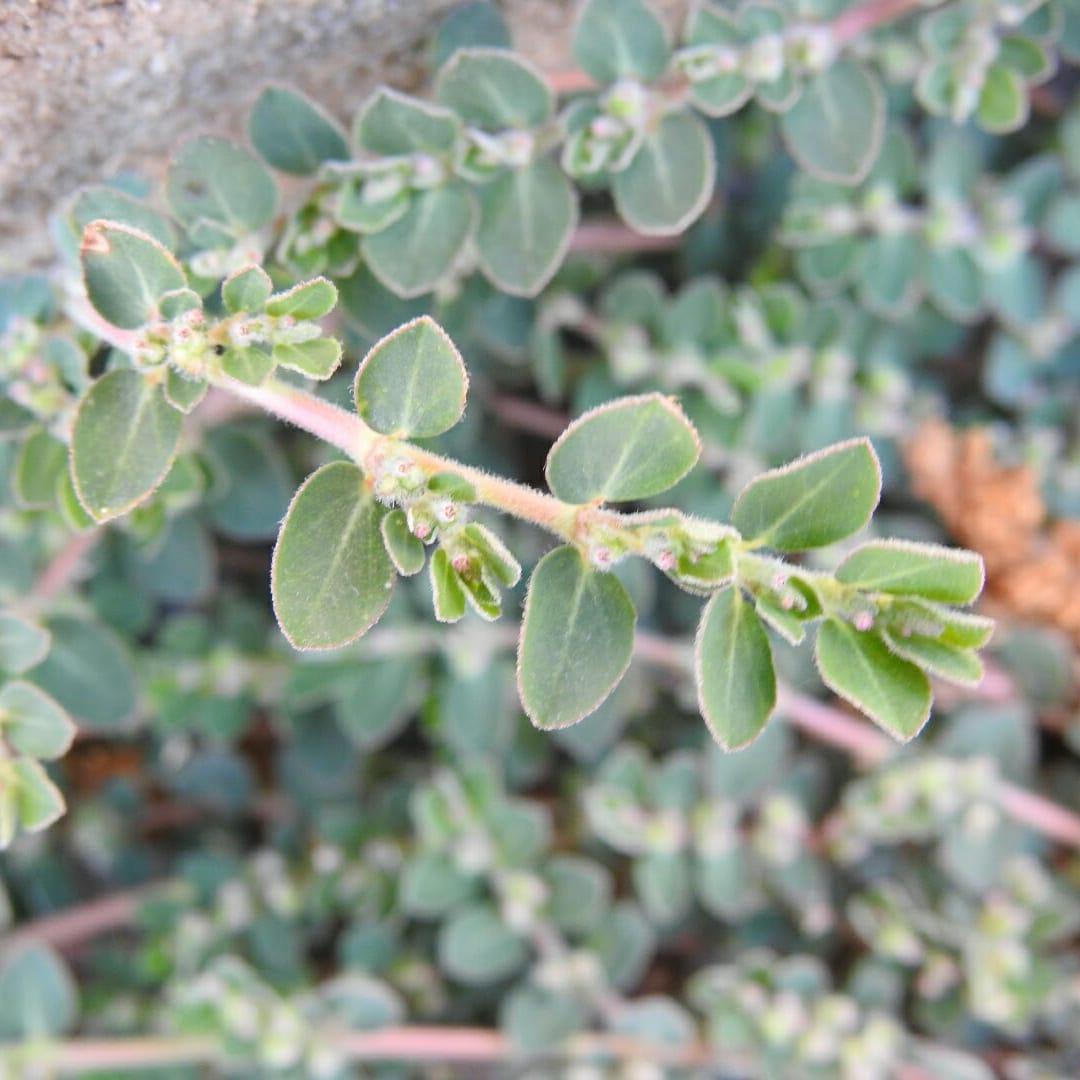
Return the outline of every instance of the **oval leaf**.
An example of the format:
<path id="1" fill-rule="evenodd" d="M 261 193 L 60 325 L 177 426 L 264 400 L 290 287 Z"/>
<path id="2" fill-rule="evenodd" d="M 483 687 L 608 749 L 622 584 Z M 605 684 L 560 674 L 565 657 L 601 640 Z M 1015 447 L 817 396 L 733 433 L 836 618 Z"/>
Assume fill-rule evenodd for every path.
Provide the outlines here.
<path id="1" fill-rule="evenodd" d="M 654 131 L 649 133 L 628 166 L 614 177 L 612 190 L 618 212 L 633 229 L 647 235 L 672 235 L 682 231 L 701 214 L 713 192 L 715 180 L 715 161 L 711 139 L 703 123 L 688 110 L 681 109 L 664 116 Z"/>
<path id="2" fill-rule="evenodd" d="M 401 297 L 414 298 L 432 290 L 450 271 L 474 228 L 476 213 L 473 197 L 463 183 L 451 184 L 415 194 L 404 213 L 386 228 L 364 237 L 362 250 L 370 270 L 386 287 Z"/>
<path id="3" fill-rule="evenodd" d="M 158 307 L 163 294 L 186 287 L 186 277 L 174 256 L 156 239 L 138 229 L 99 219 L 87 225 L 83 233 L 80 254 L 86 291 L 91 304 L 107 323 L 125 329 L 138 329 L 159 317 Z"/>
<path id="4" fill-rule="evenodd" d="M 984 582 L 983 558 L 973 552 L 946 548 L 938 545 L 894 540 L 872 542 L 862 545 L 845 558 L 834 573 L 838 581 L 864 588 L 897 595 L 916 595 L 929 600 L 953 604 L 969 604 L 978 597 Z"/>
<path id="5" fill-rule="evenodd" d="M 550 118 L 553 107 L 552 91 L 537 71 L 520 57 L 505 50 L 494 48 L 460 49 L 440 71 L 437 81 L 436 92 L 440 102 L 452 109 L 468 124 L 493 131 L 536 127 Z"/>
<path id="6" fill-rule="evenodd" d="M 0 671 L 11 674 L 19 674 L 41 662 L 48 653 L 50 638 L 48 631 L 10 612 L 0 613 Z"/>
<path id="7" fill-rule="evenodd" d="M 441 434 L 456 425 L 464 410 L 468 385 L 467 373 L 460 355 L 447 334 L 429 316 L 421 316 L 389 334 L 374 346 L 362 362 L 355 379 L 354 394 L 358 412 L 369 425 L 380 433 L 402 437 L 428 437 Z"/>
<path id="8" fill-rule="evenodd" d="M 595 710 L 622 679 L 631 658 L 636 615 L 630 596 L 616 576 L 590 568 L 576 549 L 567 545 L 549 552 L 533 571 L 525 606 L 517 662 L 519 691 L 525 711 L 535 725 L 546 730 L 571 726 Z"/>
<path id="9" fill-rule="evenodd" d="M 390 600 L 395 574 L 381 537 L 380 524 L 385 511 L 364 489 L 363 474 L 353 463 L 341 461 L 329 463 L 311 475 L 296 493 L 282 524 L 273 555 L 271 582 L 274 610 L 283 633 L 296 649 L 328 649 L 344 645 L 360 636 L 381 617 Z"/>
<path id="10" fill-rule="evenodd" d="M 234 236 L 241 236 L 261 228 L 273 218 L 277 205 L 277 187 L 271 175 L 258 159 L 227 139 L 205 135 L 191 140 L 182 147 L 169 167 L 166 189 L 167 199 L 173 212 L 185 225 L 192 226 L 200 222 L 210 222 L 225 229 Z"/>
<path id="11" fill-rule="evenodd" d="M 497 288 L 514 295 L 534 296 L 544 287 L 561 264 L 578 220 L 577 197 L 570 182 L 553 161 L 543 158 L 522 169 L 507 170 L 481 189 L 481 217 L 477 235 L 477 248 L 482 271 Z"/>
<path id="12" fill-rule="evenodd" d="M 0 731 L 15 751 L 38 759 L 49 760 L 62 756 L 70 747 L 76 732 L 75 725 L 59 704 L 37 686 L 21 680 L 15 680 L 0 686 Z"/>
<path id="13" fill-rule="evenodd" d="M 760 620 L 751 605 L 746 602 L 737 586 L 718 591 L 705 607 L 695 640 L 695 673 L 701 711 L 714 738 L 726 750 L 737 750 L 753 742 L 764 726 L 776 705 L 776 682 L 770 643 Z"/>
<path id="14" fill-rule="evenodd" d="M 590 0 L 582 8 L 573 37 L 573 55 L 577 62 L 594 80 L 603 85 L 625 78 L 653 81 L 663 74 L 668 62 L 670 50 L 664 26 L 652 8 L 640 0 Z"/>
<path id="15" fill-rule="evenodd" d="M 253 108 L 249 120 L 249 135 L 256 150 L 270 165 L 284 172 L 296 175 L 312 175 L 324 161 L 347 160 L 351 157 L 344 132 L 325 112 L 300 94 L 284 87 L 269 86 L 262 91 Z"/>
<path id="16" fill-rule="evenodd" d="M 697 463 L 701 447 L 697 433 L 673 398 L 654 393 L 620 400 L 594 408 L 573 422 L 553 445 L 548 455 L 545 471 L 549 487 L 557 497 L 573 504 L 600 501 L 620 502 L 645 498 L 663 491 L 677 483 Z"/>
<path id="17" fill-rule="evenodd" d="M 878 502 L 881 484 L 880 466 L 869 440 L 860 438 L 829 447 L 755 478 L 740 494 L 733 509 L 732 523 L 746 538 L 781 551 L 797 551 L 822 547 L 845 538 L 865 526 Z"/>
<path id="18" fill-rule="evenodd" d="M 857 630 L 849 624 L 829 618 L 819 629 L 816 647 L 817 664 L 824 683 L 836 694 L 856 707 L 900 741 L 908 741 L 921 730 L 929 717 L 932 697 L 928 678 L 916 665 L 893 654 L 876 634 Z"/>
<path id="19" fill-rule="evenodd" d="M 117 638 L 104 627 L 97 623 L 65 616 L 53 619 L 48 626 L 53 641 L 47 658 L 31 672 L 30 678 L 83 726 L 100 730 L 115 730 L 126 725 L 138 706 L 138 687 L 130 658 Z"/>
<path id="20" fill-rule="evenodd" d="M 415 153 L 444 154 L 452 150 L 461 126 L 459 120 L 449 111 L 385 87 L 380 87 L 366 103 L 356 118 L 355 133 L 357 143 L 364 149 L 382 157 L 401 156 Z"/>
<path id="21" fill-rule="evenodd" d="M 131 369 L 115 369 L 96 381 L 82 401 L 75 417 L 71 446 L 72 474 L 79 500 L 95 520 L 104 521 L 124 514 L 154 491 L 168 473 L 176 454 L 181 434 L 182 414 L 165 400 L 160 386 Z"/>
<path id="22" fill-rule="evenodd" d="M 864 179 L 880 150 L 884 130 L 885 102 L 880 83 L 859 64 L 851 60 L 841 59 L 808 83 L 796 104 L 781 117 L 781 130 L 789 151 L 800 165 L 815 176 L 845 184 L 855 184 Z"/>
<path id="23" fill-rule="evenodd" d="M 501 921 L 495 909 L 487 905 L 474 905 L 458 912 L 444 924 L 439 934 L 438 949 L 439 962 L 448 975 L 460 982 L 472 985 L 483 985 L 499 981 L 517 971 L 527 960 L 529 951 L 525 941 Z"/>

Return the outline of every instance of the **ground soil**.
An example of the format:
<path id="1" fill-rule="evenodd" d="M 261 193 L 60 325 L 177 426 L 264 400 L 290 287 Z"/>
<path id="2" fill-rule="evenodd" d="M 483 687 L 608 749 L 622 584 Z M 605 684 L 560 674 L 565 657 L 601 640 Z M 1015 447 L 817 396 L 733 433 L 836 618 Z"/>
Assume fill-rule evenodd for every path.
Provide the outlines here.
<path id="1" fill-rule="evenodd" d="M 426 40 L 438 19 L 457 0 L 0 0 L 0 275 L 47 261 L 51 247 L 44 225 L 49 211 L 80 184 L 98 182 L 124 169 L 158 174 L 171 147 L 194 133 L 242 134 L 244 117 L 261 86 L 269 80 L 293 85 L 327 105 L 345 122 L 373 87 L 382 81 L 404 89 L 420 90 L 428 72 Z M 518 46 L 547 70 L 565 67 L 574 8 L 573 0 L 505 0 L 504 7 Z"/>

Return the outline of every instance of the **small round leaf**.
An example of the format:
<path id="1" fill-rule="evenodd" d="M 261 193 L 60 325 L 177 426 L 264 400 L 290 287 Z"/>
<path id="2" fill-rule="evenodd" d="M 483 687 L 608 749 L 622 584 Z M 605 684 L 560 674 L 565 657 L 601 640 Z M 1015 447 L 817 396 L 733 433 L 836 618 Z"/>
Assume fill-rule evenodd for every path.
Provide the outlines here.
<path id="1" fill-rule="evenodd" d="M 633 501 L 657 494 L 675 485 L 697 463 L 701 447 L 697 433 L 674 399 L 655 393 L 617 400 L 594 408 L 571 423 L 549 451 L 545 472 L 549 487 L 558 498 L 573 503 Z"/>
<path id="2" fill-rule="evenodd" d="M 468 378 L 461 356 L 446 333 L 429 316 L 421 316 L 392 332 L 376 344 L 366 356 L 357 373 L 354 390 L 358 412 L 371 427 L 383 434 L 405 437 L 431 437 L 447 431 L 458 422 L 464 410 L 468 385 Z"/>
<path id="3" fill-rule="evenodd" d="M 337 461 L 321 467 L 298 489 L 282 524 L 273 555 L 271 582 L 274 610 L 284 635 L 298 649 L 331 649 L 353 641 L 374 625 L 388 606 L 396 574 L 381 537 L 380 523 L 385 511 L 365 490 L 362 472 L 351 462 Z"/>

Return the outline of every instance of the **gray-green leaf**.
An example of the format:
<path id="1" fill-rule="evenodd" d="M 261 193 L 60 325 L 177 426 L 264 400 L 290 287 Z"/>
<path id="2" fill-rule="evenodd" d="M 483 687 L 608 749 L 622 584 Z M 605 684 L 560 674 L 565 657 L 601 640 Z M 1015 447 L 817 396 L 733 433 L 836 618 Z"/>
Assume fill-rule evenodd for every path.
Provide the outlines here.
<path id="1" fill-rule="evenodd" d="M 636 615 L 629 593 L 616 577 L 589 567 L 575 548 L 565 545 L 548 553 L 534 569 L 526 601 L 518 652 L 518 686 L 524 709 L 535 725 L 548 730 L 572 725 L 594 711 L 618 684 L 630 663 Z"/>
<path id="2" fill-rule="evenodd" d="M 752 742 L 764 727 L 776 704 L 776 683 L 770 642 L 758 616 L 736 586 L 718 591 L 705 607 L 695 640 L 695 671 L 701 712 L 714 738 L 724 749 L 737 750 Z"/>
<path id="3" fill-rule="evenodd" d="M 878 460 L 868 439 L 860 438 L 834 445 L 758 476 L 741 492 L 733 508 L 732 523 L 746 538 L 781 551 L 797 551 L 827 546 L 858 531 L 869 521 L 880 495 L 881 473 Z"/>
<path id="4" fill-rule="evenodd" d="M 551 90 L 538 72 L 517 55 L 498 48 L 475 48 L 459 50 L 440 71 L 436 86 L 437 97 L 442 103 L 455 111 L 467 124 L 494 131 L 539 126 L 550 117 L 553 107 Z"/>
<path id="5" fill-rule="evenodd" d="M 781 130 L 789 150 L 800 165 L 815 176 L 845 184 L 858 184 L 866 175 L 880 151 L 884 131 L 885 101 L 879 81 L 853 60 L 840 59 L 807 84 L 800 99 L 781 118 Z"/>
<path id="6" fill-rule="evenodd" d="M 124 514 L 154 491 L 168 473 L 176 454 L 181 434 L 182 414 L 165 400 L 160 384 L 152 382 L 132 369 L 115 369 L 93 384 L 76 413 L 71 442 L 72 473 L 79 500 L 95 520 L 104 521 Z"/>
<path id="7" fill-rule="evenodd" d="M 0 732 L 17 752 L 42 760 L 50 760 L 62 756 L 70 747 L 76 732 L 75 725 L 60 705 L 50 696 L 33 684 L 20 680 L 12 680 L 0 687 Z"/>
<path id="8" fill-rule="evenodd" d="M 664 116 L 655 129 L 648 134 L 628 166 L 614 176 L 612 190 L 618 212 L 633 229 L 647 235 L 670 235 L 680 233 L 701 214 L 712 194 L 715 181 L 715 163 L 711 139 L 702 121 L 687 109 L 679 109 Z"/>
<path id="9" fill-rule="evenodd" d="M 582 9 L 574 34 L 573 53 L 577 63 L 602 86 L 624 78 L 640 79 L 647 82 L 657 79 L 665 70 L 671 52 L 664 26 L 652 8 L 640 0 L 589 0 Z"/>
<path id="10" fill-rule="evenodd" d="M 481 268 L 488 279 L 501 290 L 515 295 L 534 296 L 544 287 L 560 266 L 578 220 L 577 198 L 571 183 L 552 160 L 542 158 L 521 169 L 508 169 L 480 190 L 481 217 L 477 235 L 477 248 Z"/>
<path id="11" fill-rule="evenodd" d="M 447 334 L 426 314 L 402 326 L 377 343 L 363 360 L 355 378 L 354 393 L 358 412 L 369 425 L 381 433 L 401 437 L 431 437 L 447 431 L 458 422 L 464 410 L 468 385 L 467 373 L 460 355 Z"/>
<path id="12" fill-rule="evenodd" d="M 187 282 L 182 269 L 171 252 L 153 237 L 132 227 L 101 220 L 89 223 L 83 232 L 80 254 L 85 284 L 89 301 L 107 323 L 125 329 L 139 329 L 159 317 L 159 304 L 164 294 L 185 287 Z"/>
<path id="13" fill-rule="evenodd" d="M 358 638 L 380 618 L 388 605 L 396 575 L 381 538 L 380 523 L 385 511 L 365 489 L 363 474 L 353 463 L 338 461 L 324 466 L 309 477 L 297 492 L 282 524 L 273 556 L 271 586 L 275 613 L 284 635 L 298 649 L 334 649 Z"/>
<path id="14" fill-rule="evenodd" d="M 302 95 L 285 87 L 269 86 L 262 91 L 253 108 L 249 120 L 249 135 L 256 150 L 270 165 L 284 172 L 296 175 L 310 175 L 316 172 L 323 162 L 334 160 L 348 160 L 350 156 L 347 140 L 340 126 L 325 112 Z"/>
<path id="15" fill-rule="evenodd" d="M 839 581 L 868 589 L 899 595 L 913 595 L 948 604 L 969 604 L 980 594 L 984 579 L 983 559 L 974 552 L 952 549 L 937 545 L 894 540 L 868 542 L 856 549 L 836 568 L 835 575 Z"/>
<path id="16" fill-rule="evenodd" d="M 655 393 L 622 399 L 596 407 L 572 422 L 549 451 L 545 472 L 550 489 L 559 498 L 572 503 L 586 503 L 598 500 L 615 502 L 636 500 L 660 493 L 677 483 L 697 463 L 701 447 L 698 435 L 674 399 Z"/>
<path id="17" fill-rule="evenodd" d="M 863 632 L 844 622 L 828 618 L 820 627 L 816 647 L 816 657 L 819 670 L 826 685 L 838 695 L 858 708 L 897 739 L 907 742 L 920 731 L 929 717 L 932 699 L 928 677 L 914 664 L 893 654 L 879 636 L 871 632 Z"/>

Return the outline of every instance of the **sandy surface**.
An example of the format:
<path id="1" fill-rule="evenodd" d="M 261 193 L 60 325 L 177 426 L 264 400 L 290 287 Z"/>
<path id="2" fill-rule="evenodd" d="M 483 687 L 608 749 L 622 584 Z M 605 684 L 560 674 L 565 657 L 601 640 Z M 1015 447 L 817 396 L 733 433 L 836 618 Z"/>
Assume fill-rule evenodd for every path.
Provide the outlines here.
<path id="1" fill-rule="evenodd" d="M 294 85 L 329 107 L 344 123 L 380 81 L 411 91 L 422 89 L 427 73 L 426 38 L 442 13 L 453 7 L 456 0 L 0 0 L 0 274 L 48 260 L 51 247 L 44 224 L 51 207 L 81 184 L 98 182 L 125 168 L 159 175 L 171 147 L 197 133 L 239 134 L 260 87 L 269 80 Z M 574 4 L 565 0 L 507 0 L 505 8 L 517 45 L 548 71 L 566 67 Z"/>

